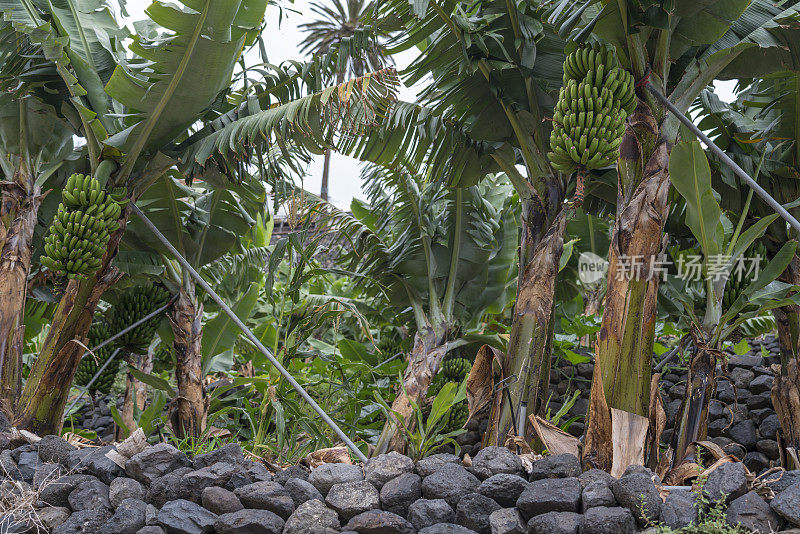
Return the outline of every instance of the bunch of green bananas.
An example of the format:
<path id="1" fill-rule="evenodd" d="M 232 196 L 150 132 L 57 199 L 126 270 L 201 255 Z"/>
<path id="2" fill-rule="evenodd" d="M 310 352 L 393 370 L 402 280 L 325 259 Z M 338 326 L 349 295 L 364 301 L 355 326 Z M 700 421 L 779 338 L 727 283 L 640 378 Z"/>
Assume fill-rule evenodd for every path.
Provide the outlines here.
<path id="1" fill-rule="evenodd" d="M 85 387 L 96 373 L 113 353 L 114 347 L 109 344 L 91 353 L 86 352 L 78 366 L 75 376 L 75 382 L 80 386 Z M 89 388 L 89 393 L 94 397 L 98 392 L 104 395 L 109 393 L 119 372 L 122 358 L 110 363 Z M 91 327 L 88 334 L 90 348 L 109 338 L 112 334 L 106 324 L 101 322 L 96 322 Z"/>
<path id="2" fill-rule="evenodd" d="M 105 193 L 96 179 L 80 174 L 73 174 L 68 179 L 62 193 L 62 199 L 44 242 L 44 253 L 41 258 L 41 263 L 58 276 L 73 279 L 84 279 L 96 272 L 100 265 L 111 234 L 119 227 L 117 221 L 121 213 L 121 204 L 118 200 L 119 195 Z"/>
<path id="3" fill-rule="evenodd" d="M 428 390 L 428 398 L 435 398 L 446 383 L 452 382 L 459 384 L 465 380 L 471 369 L 472 363 L 467 359 L 458 357 L 448 359 L 443 362 L 437 375 L 434 377 Z M 449 432 L 454 431 L 462 427 L 466 422 L 468 415 L 468 405 L 466 400 L 465 400 L 453 406 L 445 418 L 444 432 Z"/>
<path id="4" fill-rule="evenodd" d="M 634 88 L 635 82 L 631 74 L 618 66 L 614 52 L 595 44 L 593 48 L 580 48 L 569 54 L 564 63 L 564 80 L 555 109 L 553 127 L 550 139 L 551 151 L 548 155 L 554 169 L 571 174 L 579 167 L 590 169 L 606 167 L 616 160 L 624 131 L 626 118 L 634 110 L 636 103 Z"/>
<path id="5" fill-rule="evenodd" d="M 742 293 L 753 281 L 753 273 L 746 276 L 745 275 L 749 267 L 749 263 L 743 271 L 741 277 L 732 272 L 723 293 L 722 310 L 728 310 Z M 767 250 L 763 243 L 757 242 L 750 246 L 742 257 L 744 261 L 748 262 L 752 259 L 759 258 L 759 273 L 768 265 Z"/>
<path id="6" fill-rule="evenodd" d="M 118 299 L 114 304 L 107 316 L 108 325 L 112 332 L 117 333 L 163 306 L 169 299 L 169 292 L 161 286 L 140 284 L 128 288 L 121 293 Z M 120 337 L 117 341 L 118 345 L 140 354 L 147 349 L 155 334 L 159 321 L 158 316 L 150 320 Z"/>

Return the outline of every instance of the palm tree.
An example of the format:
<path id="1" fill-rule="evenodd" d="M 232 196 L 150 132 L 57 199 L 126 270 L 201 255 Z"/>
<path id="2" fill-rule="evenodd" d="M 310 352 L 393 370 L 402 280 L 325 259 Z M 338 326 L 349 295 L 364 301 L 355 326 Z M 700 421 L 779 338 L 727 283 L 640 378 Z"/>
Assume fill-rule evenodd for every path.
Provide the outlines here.
<path id="1" fill-rule="evenodd" d="M 371 40 L 369 46 L 358 46 L 358 53 L 344 56 L 338 61 L 336 69 L 336 84 L 341 84 L 348 73 L 359 78 L 367 72 L 378 70 L 387 63 L 386 51 L 381 41 L 387 34 L 379 29 L 378 35 L 374 35 L 375 26 L 368 28 L 365 21 L 374 8 L 374 3 L 362 0 L 346 0 L 346 7 L 341 0 L 333 0 L 332 5 L 321 2 L 313 2 L 310 9 L 321 18 L 312 22 L 304 23 L 299 26 L 300 30 L 308 34 L 300 45 L 300 51 L 306 54 L 321 55 L 326 53 L 335 46 L 341 50 L 343 43 L 349 43 L 354 40 L 358 41 Z M 331 151 L 325 150 L 320 198 L 328 201 L 329 178 Z"/>

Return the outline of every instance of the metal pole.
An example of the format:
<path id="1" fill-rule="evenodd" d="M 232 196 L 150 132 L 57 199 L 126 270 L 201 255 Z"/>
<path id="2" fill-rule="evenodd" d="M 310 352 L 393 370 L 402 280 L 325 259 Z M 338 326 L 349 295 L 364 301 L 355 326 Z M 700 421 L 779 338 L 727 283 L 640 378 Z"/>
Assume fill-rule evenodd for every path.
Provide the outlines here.
<path id="1" fill-rule="evenodd" d="M 91 386 L 104 371 L 111 362 L 114 359 L 121 349 L 117 347 L 113 352 L 100 368 L 86 385 L 82 388 L 80 394 L 67 409 L 68 414 L 83 396 L 84 394 L 88 392 Z M 95 349 L 100 347 L 99 344 Z"/>
<path id="2" fill-rule="evenodd" d="M 242 331 L 245 336 L 266 356 L 269 361 L 323 420 L 342 440 L 361 461 L 366 463 L 368 459 L 339 427 L 322 409 L 304 389 L 288 372 L 273 355 L 238 317 L 233 311 L 188 262 L 172 245 L 169 241 L 135 204 L 131 203 L 132 210 L 153 233 L 187 271 Z"/>
<path id="3" fill-rule="evenodd" d="M 668 99 L 649 83 L 646 87 L 679 121 L 696 135 L 713 152 L 726 164 L 773 209 L 795 229 L 800 234 L 800 222 L 794 217 L 776 200 L 766 191 L 760 186 L 739 166 L 712 141 L 692 122 L 673 105 Z"/>

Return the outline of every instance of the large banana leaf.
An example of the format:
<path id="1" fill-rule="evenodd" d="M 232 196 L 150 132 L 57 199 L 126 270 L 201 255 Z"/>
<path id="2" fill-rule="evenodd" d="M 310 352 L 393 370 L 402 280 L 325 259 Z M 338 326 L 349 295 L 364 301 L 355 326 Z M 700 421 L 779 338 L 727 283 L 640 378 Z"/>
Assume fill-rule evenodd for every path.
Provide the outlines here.
<path id="1" fill-rule="evenodd" d="M 672 149 L 669 162 L 670 179 L 673 185 L 686 201 L 686 222 L 697 240 L 706 259 L 719 255 L 723 246 L 723 228 L 721 220 L 722 213 L 711 186 L 711 172 L 707 157 L 698 141 L 681 142 Z"/>
<path id="2" fill-rule="evenodd" d="M 266 0 L 184 0 L 183 8 L 160 1 L 154 1 L 146 11 L 152 20 L 168 31 L 149 39 L 143 36 L 136 36 L 130 48 L 137 57 L 117 66 L 106 87 L 108 94 L 125 106 L 131 115 L 126 129 L 105 142 L 121 149 L 129 155 L 122 173 L 129 172 L 139 154 L 159 148 L 175 138 L 196 120 L 215 100 L 218 94 L 228 87 L 234 67 L 245 45 L 259 26 L 266 6 Z"/>

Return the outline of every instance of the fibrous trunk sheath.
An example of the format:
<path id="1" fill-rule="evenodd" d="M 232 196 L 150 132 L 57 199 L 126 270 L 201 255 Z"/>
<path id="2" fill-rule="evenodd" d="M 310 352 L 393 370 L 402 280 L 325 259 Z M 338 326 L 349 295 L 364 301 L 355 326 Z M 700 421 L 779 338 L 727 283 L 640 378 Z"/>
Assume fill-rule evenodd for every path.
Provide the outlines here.
<path id="1" fill-rule="evenodd" d="M 502 400 L 498 419 L 490 422 L 490 428 L 486 435 L 486 443 L 494 445 L 503 445 L 515 428 L 518 435 L 526 436 L 525 428 L 528 418 L 524 415 L 520 418 L 520 405 L 525 404 L 525 413 L 540 413 L 547 396 L 550 376 L 550 357 L 548 341 L 552 333 L 552 315 L 554 292 L 568 215 L 568 211 L 562 211 L 537 245 L 530 261 L 521 272 L 513 319 L 508 352 L 503 361 L 503 375 L 508 378 L 507 399 Z"/>
<path id="2" fill-rule="evenodd" d="M 41 436 L 61 433 L 64 408 L 74 375 L 88 342 L 87 336 L 98 303 L 103 293 L 119 279 L 120 272 L 109 264 L 115 255 L 129 215 L 129 209 L 124 209 L 118 222 L 120 227 L 110 238 L 101 266 L 95 274 L 84 280 L 72 280 L 68 282 L 54 313 L 49 329 L 43 341 L 40 352 L 32 367 L 22 392 L 16 415 L 16 426 L 33 432 Z"/>
<path id="3" fill-rule="evenodd" d="M 32 238 L 41 199 L 38 186 L 29 191 L 26 178 L 19 173 L 16 180 L 3 186 L 2 199 L 0 206 L 0 225 L 2 233 L 0 241 L 0 409 L 4 409 L 10 413 L 18 399 L 21 384 L 22 354 L 24 339 L 24 313 L 27 288 L 27 280 L 30 270 Z"/>
<path id="4" fill-rule="evenodd" d="M 781 354 L 781 372 L 775 379 L 771 392 L 772 401 L 781 426 L 781 455 L 782 465 L 789 469 L 800 469 L 800 465 L 791 466 L 794 459 L 800 457 L 800 371 L 797 366 L 800 355 L 800 306 L 791 305 L 774 310 Z M 800 284 L 800 258 L 795 256 L 780 278 L 782 281 L 796 285 Z"/>
<path id="5" fill-rule="evenodd" d="M 610 471 L 614 462 L 613 452 L 611 408 L 641 417 L 647 417 L 650 397 L 651 365 L 656 315 L 656 301 L 659 277 L 657 267 L 662 247 L 662 232 L 667 215 L 669 180 L 668 168 L 669 148 L 665 141 L 649 142 L 658 138 L 658 127 L 648 107 L 640 103 L 628 122 L 620 153 L 619 204 L 609 254 L 608 283 L 602 324 L 598 337 L 588 423 L 583 458 L 586 465 Z M 622 447 L 616 449 L 645 449 L 644 444 Z M 620 439 L 632 439 L 630 435 L 618 435 Z M 647 161 L 643 168 L 640 162 Z"/>
<path id="6" fill-rule="evenodd" d="M 392 405 L 392 411 L 400 415 L 407 425 L 413 425 L 413 409 L 410 401 L 419 403 L 420 399 L 424 399 L 431 382 L 437 372 L 446 352 L 444 328 L 438 329 L 428 326 L 416 332 L 410 359 L 403 378 L 403 389 L 399 392 Z M 404 437 L 399 427 L 397 417 L 391 416 L 387 421 L 376 445 L 374 455 L 381 454 L 391 450 L 402 452 L 405 446 Z"/>
<path id="7" fill-rule="evenodd" d="M 199 437 L 206 425 L 208 401 L 202 380 L 202 323 L 203 309 L 202 304 L 196 304 L 183 288 L 181 289 L 179 297 L 174 306 L 174 311 L 170 322 L 174 337 L 174 346 L 176 361 L 176 377 L 178 392 L 171 418 L 174 432 L 179 438 L 190 436 Z"/>

